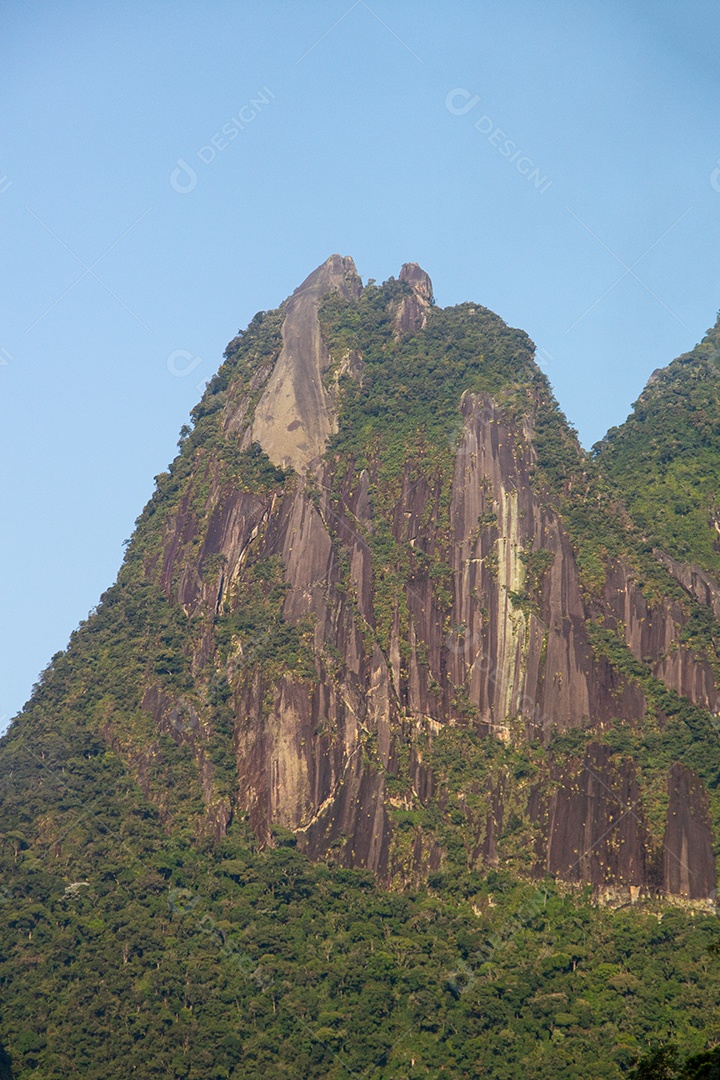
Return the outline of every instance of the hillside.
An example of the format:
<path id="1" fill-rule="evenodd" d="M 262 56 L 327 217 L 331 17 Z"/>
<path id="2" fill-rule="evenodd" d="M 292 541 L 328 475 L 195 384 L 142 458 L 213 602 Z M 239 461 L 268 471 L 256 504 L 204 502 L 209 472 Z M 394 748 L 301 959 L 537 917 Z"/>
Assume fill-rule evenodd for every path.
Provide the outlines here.
<path id="1" fill-rule="evenodd" d="M 655 371 L 627 420 L 620 428 L 613 428 L 594 449 L 606 473 L 616 482 L 624 501 L 649 544 L 681 562 L 695 564 L 717 581 L 720 576 L 720 353 L 720 318 L 697 347 L 673 361 L 668 367 Z"/>

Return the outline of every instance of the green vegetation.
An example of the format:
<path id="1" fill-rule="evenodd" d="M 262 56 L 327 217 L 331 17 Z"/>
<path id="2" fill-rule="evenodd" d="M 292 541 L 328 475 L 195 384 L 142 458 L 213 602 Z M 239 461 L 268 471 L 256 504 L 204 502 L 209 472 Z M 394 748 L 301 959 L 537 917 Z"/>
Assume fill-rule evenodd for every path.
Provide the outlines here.
<path id="1" fill-rule="evenodd" d="M 522 591 L 509 591 L 510 602 L 516 607 L 527 612 L 538 612 L 542 591 L 543 582 L 545 575 L 552 565 L 555 557 L 553 553 L 544 549 L 534 550 L 523 550 L 520 554 L 520 560 L 525 566 L 525 579 Z"/>
<path id="2" fill-rule="evenodd" d="M 596 456 L 612 480 L 650 546 L 657 547 L 681 561 L 697 563 L 716 578 L 720 578 L 720 404 L 720 319 L 697 347 L 654 375 L 633 408 L 633 412 L 621 427 L 612 429 L 595 448 Z"/>
<path id="3" fill-rule="evenodd" d="M 616 671 L 642 688 L 648 711 L 641 730 L 632 732 L 628 726 L 618 723 L 603 734 L 603 741 L 633 758 L 644 786 L 644 807 L 648 821 L 658 841 L 662 839 L 666 809 L 663 782 L 673 761 L 682 761 L 704 779 L 708 790 L 715 829 L 720 830 L 720 742 L 716 725 L 706 710 L 694 705 L 651 674 L 648 665 L 637 660 L 619 635 L 596 622 L 590 622 L 588 626 L 593 650 L 608 660 Z"/>
<path id="4" fill-rule="evenodd" d="M 71 1075 L 108 1080 L 134 1074 L 204 1080 L 208 1077 L 342 1078 L 350 1072 L 381 1080 L 417 1075 L 475 1077 L 483 1070 L 495 1080 L 620 1077 L 649 1049 L 671 1038 L 697 1054 L 720 1032 L 715 1006 L 720 989 L 720 967 L 708 948 L 718 940 L 717 920 L 668 909 L 608 912 L 593 907 L 586 895 L 566 895 L 550 879 L 530 886 L 508 872 L 434 874 L 426 887 L 387 892 L 367 872 L 307 863 L 284 834 L 276 851 L 256 852 L 245 822 L 237 820 L 226 839 L 213 843 L 166 835 L 140 794 L 101 745 L 55 741 L 41 747 L 43 769 L 16 737 L 3 747 L 13 764 L 3 817 L 2 880 L 8 882 L 0 909 L 0 981 L 3 987 L 2 1039 L 12 1057 L 15 1080 L 59 1080 Z M 48 821 L 49 794 L 60 816 Z M 56 783 L 64 779 L 59 807 Z"/>
<path id="5" fill-rule="evenodd" d="M 421 432 L 426 454 L 453 454 L 461 426 L 458 405 L 463 391 L 487 392 L 501 402 L 520 404 L 535 387 L 547 387 L 546 378 L 533 362 L 533 344 L 524 332 L 509 328 L 497 315 L 477 305 L 463 304 L 448 309 L 430 309 L 426 330 L 414 337 L 394 340 L 390 308 L 405 286 L 392 280 L 388 284 L 366 288 L 357 302 L 345 301 L 335 294 L 327 299 L 321 311 L 321 321 L 333 355 L 338 358 L 349 349 L 359 350 L 363 361 L 362 379 L 341 379 L 343 392 L 340 431 L 331 444 L 330 451 L 351 457 L 359 470 L 380 456 L 387 469 L 402 469 Z"/>
<path id="6" fill-rule="evenodd" d="M 683 1061 L 676 1045 L 671 1043 L 655 1050 L 644 1057 L 630 1073 L 631 1080 L 720 1080 L 720 1050 L 708 1051 L 698 1055 L 691 1055 Z"/>
<path id="7" fill-rule="evenodd" d="M 226 600 L 224 614 L 216 621 L 216 636 L 219 660 L 226 660 L 231 653 L 240 648 L 246 677 L 251 678 L 261 669 L 268 684 L 274 685 L 285 672 L 292 672 L 301 677 L 315 679 L 316 673 L 312 643 L 313 625 L 299 626 L 288 623 L 282 616 L 282 604 L 288 590 L 285 580 L 282 560 L 277 556 L 250 561 L 242 577 Z"/>

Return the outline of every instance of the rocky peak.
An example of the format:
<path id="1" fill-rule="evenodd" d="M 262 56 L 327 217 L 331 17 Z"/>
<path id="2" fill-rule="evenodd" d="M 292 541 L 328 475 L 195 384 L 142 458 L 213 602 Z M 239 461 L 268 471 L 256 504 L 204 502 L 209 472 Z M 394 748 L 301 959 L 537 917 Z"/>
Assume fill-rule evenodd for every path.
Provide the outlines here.
<path id="1" fill-rule="evenodd" d="M 276 466 L 293 468 L 303 474 L 322 455 L 328 437 L 335 429 L 334 407 L 323 385 L 322 376 L 328 365 L 328 354 L 321 337 L 318 310 L 322 297 L 335 290 L 348 299 L 356 299 L 363 288 L 352 258 L 333 254 L 310 274 L 287 301 L 282 331 L 283 347 L 256 410 L 249 441 L 258 442 Z"/>
<path id="2" fill-rule="evenodd" d="M 297 298 L 311 293 L 317 300 L 331 291 L 338 291 L 348 299 L 356 299 L 363 288 L 352 257 L 333 254 L 315 269 L 301 284 L 294 292 L 289 300 L 288 305 Z"/>
<path id="3" fill-rule="evenodd" d="M 409 285 L 412 289 L 412 293 L 403 297 L 399 305 L 394 321 L 396 332 L 400 335 L 417 332 L 425 326 L 427 319 L 427 313 L 433 302 L 433 291 L 430 276 L 416 263 L 405 263 L 400 270 L 399 280 Z"/>
<path id="4" fill-rule="evenodd" d="M 428 303 L 432 303 L 433 299 L 433 293 L 432 282 L 428 274 L 415 262 L 403 264 L 399 276 L 399 280 L 406 282 L 411 285 L 418 294 L 426 299 Z"/>

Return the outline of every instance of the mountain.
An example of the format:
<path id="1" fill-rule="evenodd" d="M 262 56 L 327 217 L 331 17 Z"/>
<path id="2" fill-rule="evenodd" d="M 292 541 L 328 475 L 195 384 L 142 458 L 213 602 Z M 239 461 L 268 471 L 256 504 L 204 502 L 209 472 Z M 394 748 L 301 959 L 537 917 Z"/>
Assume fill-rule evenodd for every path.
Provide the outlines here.
<path id="1" fill-rule="evenodd" d="M 584 453 L 536 363 L 531 339 L 476 303 L 438 309 L 427 273 L 411 262 L 385 284 L 363 286 L 351 259 L 333 255 L 278 309 L 260 313 L 238 334 L 181 436 L 178 454 L 139 519 L 117 581 L 51 664 L 0 746 L 3 893 L 0 974 L 6 994 L 0 1032 L 18 1078 L 146 1076 L 223 1077 L 475 1075 L 620 1077 L 651 1039 L 679 1035 L 687 1051 L 700 1051 L 717 1032 L 711 1015 L 720 975 L 707 950 L 716 935 L 715 851 L 720 821 L 720 662 L 712 524 L 718 408 L 715 358 L 708 341 L 654 379 L 630 419 L 591 456 Z M 670 518 L 662 492 L 689 482 L 687 529 Z"/>
<path id="2" fill-rule="evenodd" d="M 594 448 L 607 474 L 615 481 L 630 512 L 649 543 L 656 547 L 668 568 L 720 616 L 720 602 L 714 581 L 720 577 L 720 400 L 720 318 L 697 347 L 673 361 L 667 368 L 655 371 L 624 426 L 610 430 L 605 438 Z M 677 561 L 691 564 L 695 579 L 683 578 Z"/>

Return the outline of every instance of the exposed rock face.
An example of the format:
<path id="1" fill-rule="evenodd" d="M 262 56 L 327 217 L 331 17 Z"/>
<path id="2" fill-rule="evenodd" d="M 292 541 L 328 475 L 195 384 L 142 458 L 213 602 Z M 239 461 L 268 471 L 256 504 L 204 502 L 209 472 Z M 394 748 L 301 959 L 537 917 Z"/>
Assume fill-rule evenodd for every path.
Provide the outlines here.
<path id="1" fill-rule="evenodd" d="M 307 278 L 287 302 L 283 333 L 283 349 L 255 411 L 250 440 L 258 442 L 276 466 L 293 468 L 302 473 L 322 454 L 328 436 L 335 428 L 335 418 L 322 378 L 328 362 L 327 351 L 322 343 L 317 312 L 319 302 L 325 294 L 337 289 L 346 297 L 358 296 L 361 285 L 352 259 L 333 255 Z"/>
<path id="2" fill-rule="evenodd" d="M 649 659 L 655 675 L 680 694 L 714 713 L 720 711 L 720 692 L 715 683 L 711 666 L 694 657 L 690 651 L 681 644 L 681 635 L 685 619 L 680 605 L 677 601 L 667 600 L 653 607 L 648 606 L 642 592 L 635 586 L 632 575 L 625 566 L 617 566 L 614 572 L 608 575 L 606 587 L 606 600 L 634 655 L 641 660 Z M 695 589 L 689 588 L 689 592 L 695 593 Z"/>
<path id="3" fill-rule="evenodd" d="M 692 771 L 679 763 L 675 763 L 671 769 L 668 782 L 669 800 L 668 820 L 664 842 L 664 876 L 665 888 L 669 893 L 692 899 L 715 896 L 716 876 L 711 825 L 710 825 L 707 792 Z"/>
<path id="4" fill-rule="evenodd" d="M 532 801 L 532 810 L 545 827 L 546 843 L 540 845 L 538 873 L 549 872 L 569 881 L 590 883 L 599 887 L 607 884 L 642 887 L 650 883 L 646 858 L 649 839 L 639 806 L 639 790 L 632 762 L 626 761 L 619 767 L 613 765 L 608 747 L 592 743 L 588 748 L 585 759 L 576 772 L 557 775 L 558 785 L 547 805 L 541 806 L 535 797 Z"/>
<path id="5" fill-rule="evenodd" d="M 233 688 L 234 741 L 239 783 L 237 801 L 261 839 L 269 840 L 272 823 L 295 831 L 300 846 L 314 858 L 330 852 L 347 866 L 365 866 L 385 877 L 393 872 L 387 774 L 393 772 L 403 747 L 409 748 L 414 800 L 425 805 L 443 783 L 425 764 L 421 743 L 452 723 L 520 743 L 587 726 L 600 731 L 616 717 L 637 728 L 647 710 L 643 692 L 592 650 L 587 628 L 589 615 L 574 551 L 559 515 L 533 488 L 533 419 L 518 424 L 487 394 L 466 392 L 462 398 L 449 510 L 449 536 L 438 527 L 440 484 L 415 475 L 408 461 L 392 518 L 395 542 L 430 560 L 441 555 L 449 569 L 448 598 L 441 597 L 422 561 L 397 602 L 387 649 L 371 639 L 378 622 L 378 589 L 369 542 L 375 525 L 372 469 L 337 478 L 323 452 L 337 421 L 322 376 L 329 362 L 316 314 L 321 297 L 333 289 L 352 299 L 361 288 L 351 260 L 332 255 L 286 302 L 282 348 L 253 415 L 246 404 L 233 409 L 229 430 L 246 444 L 257 440 L 277 465 L 292 466 L 299 475 L 279 497 L 232 490 L 210 479 L 205 515 L 210 523 L 200 543 L 189 495 L 168 525 L 161 565 L 162 588 L 206 627 L 192 661 L 198 672 L 213 654 L 213 622 L 248 559 L 281 558 L 288 587 L 282 615 L 293 626 L 314 626 L 315 679 L 287 674 L 274 683 L 235 680 L 236 661 L 230 661 L 224 674 Z M 607 747 L 593 742 L 581 763 L 552 771 L 547 788 L 531 792 L 528 810 L 542 837 L 536 850 L 537 868 L 570 881 L 657 888 L 691 898 L 709 896 L 716 881 L 703 784 L 688 769 L 676 764 L 670 774 L 670 805 L 662 870 L 638 806 L 639 789 L 633 763 L 614 760 Z M 679 642 L 685 616 L 675 600 L 648 607 L 628 568 L 618 564 L 607 580 L 601 615 L 665 684 L 711 711 L 720 710 L 720 697 L 709 665 L 699 662 Z M 400 334 L 422 329 L 433 297 L 429 278 L 416 264 L 405 264 L 400 276 L 413 290 L 402 298 L 392 324 Z M 213 795 L 213 770 L 204 751 L 201 718 L 181 735 L 193 745 L 211 826 L 221 833 L 231 809 Z M 505 793 L 496 789 L 473 856 L 481 866 L 497 863 L 496 833 L 501 826 Z M 172 731 L 181 705 L 151 687 L 143 702 L 163 730 Z M 418 838 L 412 858 L 420 871 L 441 865 L 442 849 Z M 711 589 L 700 572 L 671 570 L 690 593 Z M 212 588 L 203 581 L 200 567 L 211 557 L 221 557 L 222 572 Z M 362 357 L 348 359 L 360 374 Z M 458 701 L 458 687 L 466 693 L 465 708 Z"/>
<path id="6" fill-rule="evenodd" d="M 406 263 L 401 268 L 399 280 L 409 285 L 412 290 L 412 294 L 402 298 L 394 319 L 394 326 L 399 334 L 415 333 L 426 325 L 428 309 L 433 305 L 433 293 L 431 280 L 425 271 L 421 269 L 417 263 Z"/>
<path id="7" fill-rule="evenodd" d="M 720 620 L 720 588 L 707 573 L 698 566 L 694 564 L 681 563 L 662 551 L 656 550 L 654 553 L 656 557 L 682 586 L 700 602 L 711 608 L 716 618 Z"/>
<path id="8" fill-rule="evenodd" d="M 619 715 L 642 716 L 644 701 L 638 691 L 617 681 L 603 662 L 595 663 L 587 636 L 578 572 L 573 550 L 554 511 L 541 505 L 530 483 L 533 455 L 531 430 L 515 431 L 489 397 L 467 394 L 461 408 L 465 422 L 457 453 L 451 510 L 454 541 L 455 594 L 451 634 L 446 642 L 448 673 L 454 686 L 468 681 L 470 697 L 488 731 L 509 739 L 514 724 L 531 739 L 555 727 L 563 729 Z M 545 569 L 530 607 L 517 605 L 525 584 L 528 557 L 542 551 Z M 418 615 L 417 636 L 423 641 L 438 636 Z"/>

